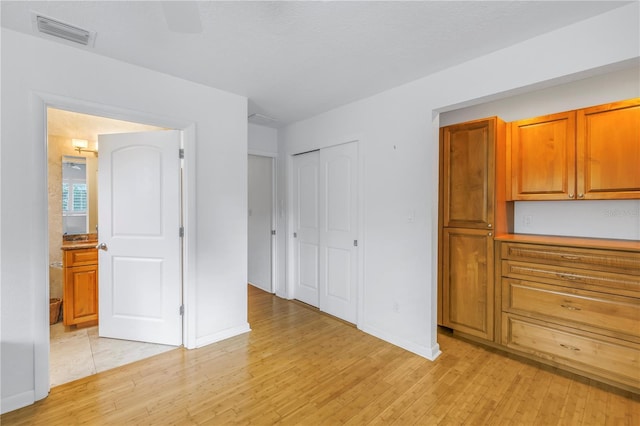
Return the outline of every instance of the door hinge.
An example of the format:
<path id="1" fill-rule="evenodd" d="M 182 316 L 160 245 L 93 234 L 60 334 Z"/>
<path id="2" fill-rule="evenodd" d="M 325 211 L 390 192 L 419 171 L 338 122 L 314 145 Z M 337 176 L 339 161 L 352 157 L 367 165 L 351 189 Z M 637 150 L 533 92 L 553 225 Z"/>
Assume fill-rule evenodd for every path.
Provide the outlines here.
<path id="1" fill-rule="evenodd" d="M 180 159 L 184 159 L 184 148 L 180 148 L 179 151 L 179 157 Z"/>
<path id="2" fill-rule="evenodd" d="M 179 237 L 184 237 L 184 227 L 181 226 L 179 229 Z"/>
<path id="3" fill-rule="evenodd" d="M 354 240 L 353 242 L 353 246 L 356 247 L 358 247 L 358 240 Z"/>
<path id="4" fill-rule="evenodd" d="M 184 315 L 184 305 L 181 305 L 179 309 L 179 313 L 181 316 Z"/>
<path id="5" fill-rule="evenodd" d="M 272 230 L 271 233 L 272 236 L 275 236 L 276 234 L 276 230 Z"/>

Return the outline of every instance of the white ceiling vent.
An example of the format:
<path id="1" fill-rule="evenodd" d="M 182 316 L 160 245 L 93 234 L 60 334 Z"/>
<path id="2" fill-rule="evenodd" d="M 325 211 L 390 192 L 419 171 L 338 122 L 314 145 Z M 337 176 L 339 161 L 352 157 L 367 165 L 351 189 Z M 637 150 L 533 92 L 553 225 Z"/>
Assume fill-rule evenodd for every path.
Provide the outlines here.
<path id="1" fill-rule="evenodd" d="M 91 32 L 59 21 L 33 12 L 33 21 L 34 27 L 38 32 L 87 46 L 93 46 L 95 36 L 95 32 Z"/>

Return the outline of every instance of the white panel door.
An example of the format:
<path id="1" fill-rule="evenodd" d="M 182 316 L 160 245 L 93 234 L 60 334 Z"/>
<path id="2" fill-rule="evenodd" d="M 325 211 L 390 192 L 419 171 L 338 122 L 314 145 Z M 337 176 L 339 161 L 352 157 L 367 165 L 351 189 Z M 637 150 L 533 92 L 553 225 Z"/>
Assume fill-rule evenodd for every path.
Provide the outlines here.
<path id="1" fill-rule="evenodd" d="M 173 345 L 182 345 L 182 319 L 180 308 L 182 302 L 180 220 L 180 131 L 166 131 L 104 135 L 99 136 L 99 231 L 99 242 L 106 245 L 106 250 L 99 250 L 99 336 Z"/>
<path id="2" fill-rule="evenodd" d="M 318 308 L 319 288 L 319 271 L 318 267 L 319 255 L 319 237 L 318 233 L 319 217 L 318 191 L 319 187 L 319 153 L 316 151 L 294 156 L 293 161 L 294 218 L 294 231 L 296 235 L 294 241 L 295 270 L 294 275 L 294 298 Z"/>
<path id="3" fill-rule="evenodd" d="M 353 142 L 320 150 L 320 229 L 319 272 L 320 294 L 319 308 L 323 311 L 352 323 L 357 323 L 357 248 L 355 242 L 358 238 L 357 219 L 357 143 Z"/>
<path id="4" fill-rule="evenodd" d="M 272 187 L 273 171 L 273 158 L 267 157 L 248 155 L 248 280 L 250 284 L 263 290 L 272 293 L 272 232 L 273 226 L 272 217 L 273 191 Z"/>

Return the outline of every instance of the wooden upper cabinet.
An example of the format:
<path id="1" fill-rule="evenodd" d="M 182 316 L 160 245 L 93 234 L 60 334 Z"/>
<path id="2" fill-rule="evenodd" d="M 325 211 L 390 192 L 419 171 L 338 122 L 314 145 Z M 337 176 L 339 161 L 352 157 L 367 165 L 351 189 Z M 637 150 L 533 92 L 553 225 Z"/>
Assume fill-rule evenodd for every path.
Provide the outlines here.
<path id="1" fill-rule="evenodd" d="M 577 190 L 578 198 L 591 199 L 640 199 L 640 98 L 603 105 L 577 110 Z"/>
<path id="2" fill-rule="evenodd" d="M 510 171 L 511 179 L 507 184 L 507 191 L 513 200 L 621 199 L 640 199 L 640 98 L 561 113 L 517 121 L 510 123 L 510 152 L 507 167 Z"/>
<path id="3" fill-rule="evenodd" d="M 491 118 L 441 128 L 442 155 L 441 180 L 442 184 L 441 191 L 443 212 L 443 227 L 456 227 L 490 229 L 494 226 L 495 162 L 495 151 L 496 118 Z"/>
<path id="4" fill-rule="evenodd" d="M 511 135 L 511 195 L 513 200 L 563 200 L 575 198 L 575 112 L 572 111 L 512 122 L 510 131 Z"/>

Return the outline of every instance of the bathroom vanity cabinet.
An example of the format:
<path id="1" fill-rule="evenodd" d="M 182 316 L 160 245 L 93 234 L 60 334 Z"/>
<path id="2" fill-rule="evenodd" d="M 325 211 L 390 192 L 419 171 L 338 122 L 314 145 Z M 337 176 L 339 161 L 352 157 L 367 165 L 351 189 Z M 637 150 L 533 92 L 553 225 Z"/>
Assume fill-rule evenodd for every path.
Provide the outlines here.
<path id="1" fill-rule="evenodd" d="M 94 242 L 87 247 L 87 245 L 77 245 L 63 246 L 63 262 L 64 274 L 63 297 L 63 318 L 64 325 L 74 325 L 88 323 L 97 323 L 98 319 L 98 254 Z"/>

